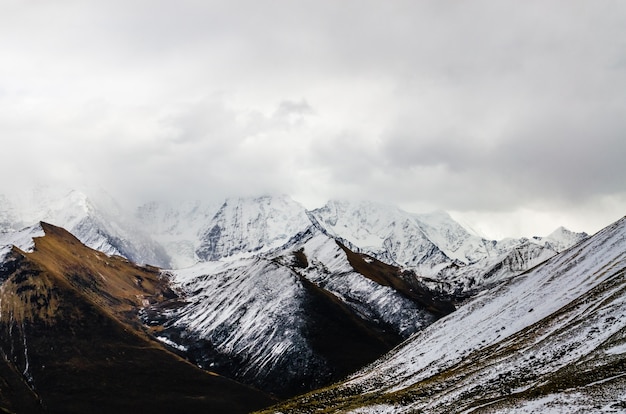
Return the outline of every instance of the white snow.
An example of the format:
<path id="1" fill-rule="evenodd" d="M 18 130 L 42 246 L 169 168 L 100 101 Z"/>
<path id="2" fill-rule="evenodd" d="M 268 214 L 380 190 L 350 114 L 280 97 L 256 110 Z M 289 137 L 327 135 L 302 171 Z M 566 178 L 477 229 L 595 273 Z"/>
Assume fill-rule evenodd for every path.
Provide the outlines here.
<path id="1" fill-rule="evenodd" d="M 210 341 L 218 351 L 239 356 L 247 361 L 247 367 L 241 374 L 259 375 L 266 374 L 280 361 L 288 363 L 297 354 L 303 356 L 309 355 L 313 361 L 312 353 L 302 335 L 302 307 L 300 302 L 304 292 L 295 275 L 285 267 L 266 259 L 255 258 L 237 262 L 224 262 L 202 263 L 182 271 L 174 271 L 174 280 L 186 293 L 186 300 L 190 303 L 173 316 L 173 326 L 182 327 L 193 335 Z"/>
<path id="2" fill-rule="evenodd" d="M 357 408 L 346 413 L 347 414 L 397 414 L 400 407 L 392 405 L 373 405 L 373 406 Z"/>
<path id="3" fill-rule="evenodd" d="M 34 238 L 44 236 L 43 228 L 38 224 L 16 231 L 9 231 L 0 233 L 0 261 L 4 260 L 4 258 L 10 251 L 12 246 L 14 245 L 23 251 L 27 252 L 31 252 L 34 247 Z"/>
<path id="4" fill-rule="evenodd" d="M 309 261 L 309 266 L 301 271 L 303 275 L 318 286 L 332 293 L 343 301 L 357 313 L 366 319 L 380 321 L 393 326 L 400 335 L 406 337 L 432 322 L 434 317 L 391 287 L 383 286 L 354 271 L 349 262 L 345 253 L 337 244 L 335 240 L 323 234 L 317 234 L 303 244 L 304 252 Z"/>
<path id="5" fill-rule="evenodd" d="M 218 203 L 204 202 L 198 201 L 168 202 L 150 202 L 139 207 L 136 212 L 136 216 L 141 226 L 157 241 L 164 247 L 171 258 L 172 267 L 177 269 L 189 267 L 195 264 L 200 260 L 196 254 L 196 250 L 200 245 L 202 238 L 202 234 L 209 226 L 210 222 L 218 211 L 221 205 Z"/>
<path id="6" fill-rule="evenodd" d="M 610 348 L 605 351 L 608 354 L 613 355 L 626 354 L 626 343 L 622 343 L 624 344 L 617 345 Z"/>
<path id="7" fill-rule="evenodd" d="M 545 238 L 525 239 L 486 240 L 467 230 L 443 211 L 421 214 L 408 213 L 392 206 L 368 202 L 330 201 L 327 205 L 308 214 L 329 234 L 342 240 L 351 248 L 366 252 L 384 262 L 412 269 L 419 275 L 438 280 L 430 287 L 453 292 L 479 289 L 482 284 L 489 285 L 527 270 L 584 238 L 584 234 L 573 233 L 561 228 Z"/>
<path id="8" fill-rule="evenodd" d="M 156 336 L 156 339 L 175 349 L 179 350 L 184 352 L 188 350 L 188 348 L 182 345 L 180 345 L 176 343 L 168 338 L 163 336 Z"/>
<path id="9" fill-rule="evenodd" d="M 527 239 L 486 240 L 467 230 L 442 211 L 423 214 L 408 213 L 393 206 L 368 202 L 331 201 L 322 208 L 310 211 L 286 196 L 227 199 L 223 204 L 195 202 L 153 202 L 141 206 L 134 216 L 127 213 L 110 197 L 101 191 L 91 195 L 73 190 L 62 193 L 43 188 L 26 195 L 8 197 L 0 195 L 0 231 L 12 231 L 43 221 L 66 228 L 87 245 L 110 255 L 122 255 L 136 262 L 181 269 L 200 262 L 227 258 L 234 261 L 279 249 L 313 224 L 353 249 L 365 252 L 384 262 L 411 269 L 419 275 L 437 280 L 431 287 L 451 292 L 475 290 L 526 270 L 581 239 L 581 235 L 560 228 L 547 237 Z"/>
<path id="10" fill-rule="evenodd" d="M 312 225 L 303 206 L 286 196 L 276 197 L 267 196 L 256 198 L 232 198 L 227 200 L 203 230 L 200 243 L 196 252 L 199 257 L 204 260 L 214 260 L 242 253 L 263 253 L 282 246 L 299 233 L 304 231 Z"/>
<path id="11" fill-rule="evenodd" d="M 624 272 L 626 267 L 626 218 L 591 238 L 527 273 L 508 281 L 471 301 L 452 314 L 440 320 L 412 337 L 402 346 L 349 380 L 347 384 L 363 387 L 387 385 L 386 392 L 398 391 L 441 372 L 466 358 L 470 353 L 497 343 L 505 344 L 508 338 L 551 315 L 609 278 Z M 533 340 L 532 344 L 548 354 L 540 369 L 548 372 L 571 362 L 592 351 L 613 334 L 623 328 L 626 321 L 626 298 L 614 295 L 616 291 L 623 288 L 619 284 L 616 288 L 603 291 L 597 303 L 581 304 L 564 314 L 564 319 Z M 559 328 L 571 320 L 575 330 L 563 333 Z M 529 356 L 521 349 L 518 362 L 509 362 L 511 368 Z M 558 341 L 553 345 L 541 341 L 549 336 L 558 337 Z M 482 380 L 488 382 L 499 371 L 495 369 L 491 373 L 487 372 Z M 611 348 L 608 352 L 622 353 L 622 345 Z M 604 322 L 609 316 L 616 318 L 616 322 L 609 324 Z M 596 323 L 604 323 L 602 330 L 593 329 Z M 573 321 L 580 319 L 589 321 L 586 326 Z M 455 397 L 453 391 L 447 398 Z"/>
<path id="12" fill-rule="evenodd" d="M 157 244 L 136 225 L 132 216 L 121 209 L 113 199 L 103 192 L 99 192 L 93 197 L 89 197 L 84 192 L 73 190 L 63 192 L 43 187 L 29 193 L 0 198 L 0 216 L 10 217 L 11 222 L 3 225 L 5 230 L 14 230 L 33 225 L 43 221 L 66 229 L 88 246 L 109 255 L 120 255 L 139 263 L 146 263 L 168 267 L 169 260 L 163 248 Z"/>

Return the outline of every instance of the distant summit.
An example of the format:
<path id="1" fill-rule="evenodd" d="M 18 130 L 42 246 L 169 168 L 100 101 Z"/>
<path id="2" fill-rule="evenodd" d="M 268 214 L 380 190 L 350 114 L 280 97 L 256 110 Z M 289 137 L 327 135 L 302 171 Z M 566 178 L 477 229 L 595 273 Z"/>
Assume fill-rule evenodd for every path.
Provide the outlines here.
<path id="1" fill-rule="evenodd" d="M 138 263 L 145 263 L 167 268 L 185 268 L 200 262 L 248 257 L 280 248 L 313 226 L 354 251 L 368 254 L 385 263 L 413 271 L 433 288 L 450 293 L 472 292 L 529 268 L 587 237 L 585 233 L 576 233 L 560 228 L 548 236 L 525 239 L 488 240 L 463 227 L 444 211 L 420 214 L 406 212 L 394 206 L 364 201 L 354 202 L 331 200 L 323 207 L 309 211 L 286 195 L 231 198 L 220 204 L 169 201 L 147 203 L 131 213 L 121 208 L 118 203 L 105 193 L 89 196 L 82 191 L 52 192 L 42 190 L 27 197 L 0 197 L 0 216 L 1 234 L 7 235 L 43 220 L 68 229 L 87 245 L 110 255 L 120 255 Z M 513 251 L 520 251 L 513 266 L 508 264 Z"/>

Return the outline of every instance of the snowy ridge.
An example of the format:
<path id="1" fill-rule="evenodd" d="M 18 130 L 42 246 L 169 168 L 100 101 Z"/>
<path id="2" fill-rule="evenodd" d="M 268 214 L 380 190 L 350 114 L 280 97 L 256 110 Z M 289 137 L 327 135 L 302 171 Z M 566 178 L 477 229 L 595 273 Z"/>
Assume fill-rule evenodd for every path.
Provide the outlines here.
<path id="1" fill-rule="evenodd" d="M 497 248 L 488 241 L 472 234 L 458 223 L 452 219 L 448 213 L 443 211 L 438 211 L 431 213 L 414 215 L 418 226 L 434 244 L 438 246 L 447 256 L 462 263 L 467 264 L 473 263 L 490 256 L 497 252 Z"/>
<path id="2" fill-rule="evenodd" d="M 211 221 L 220 208 L 220 204 L 212 203 L 206 203 L 199 201 L 192 201 L 174 204 L 166 202 L 153 202 L 142 205 L 137 209 L 136 217 L 140 225 L 152 236 L 154 240 L 161 244 L 170 257 L 172 267 L 178 269 L 191 266 L 200 261 L 195 251 L 200 247 L 203 234 L 210 225 Z"/>
<path id="3" fill-rule="evenodd" d="M 320 322 L 326 318 L 342 319 L 356 330 L 368 329 L 394 341 L 391 345 L 384 345 L 370 333 L 371 337 L 357 347 L 387 346 L 381 352 L 436 320 L 439 316 L 393 288 L 379 284 L 354 270 L 344 251 L 336 241 L 311 225 L 283 248 L 253 257 L 233 260 L 229 257 L 216 261 L 200 263 L 186 269 L 172 271 L 172 280 L 183 294 L 184 302 L 176 306 L 148 311 L 144 320 L 147 324 L 160 323 L 165 327 L 160 335 L 175 344 L 176 349 L 187 349 L 186 355 L 208 369 L 227 372 L 239 380 L 273 392 L 285 392 L 286 384 L 304 384 L 309 386 L 320 386 L 337 374 L 337 368 L 328 353 L 328 345 L 320 347 L 320 341 L 336 341 L 323 332 L 312 334 L 332 322 Z M 325 314 L 323 309 L 328 306 L 336 308 L 337 315 Z"/>
<path id="4" fill-rule="evenodd" d="M 311 224 L 303 207 L 286 196 L 276 197 L 267 196 L 253 199 L 240 198 L 227 200 L 213 218 L 204 232 L 201 243 L 196 252 L 202 260 L 216 260 L 239 253 L 251 253 L 264 252 L 281 246 L 295 235 L 308 228 Z"/>
<path id="5" fill-rule="evenodd" d="M 422 411 L 432 413 L 465 412 L 509 412 L 514 409 L 526 412 L 561 412 L 572 404 L 582 407 L 580 412 L 591 412 L 597 405 L 610 411 L 625 405 L 623 365 L 626 360 L 626 223 L 626 217 L 528 272 L 507 281 L 495 288 L 484 292 L 448 316 L 439 320 L 414 336 L 390 353 L 337 387 L 289 404 L 281 412 L 297 412 L 322 406 L 335 412 L 370 413 L 390 412 L 405 413 Z"/>
<path id="6" fill-rule="evenodd" d="M 334 294 L 365 319 L 379 322 L 389 326 L 402 337 L 406 338 L 434 321 L 436 317 L 391 287 L 381 285 L 356 272 L 350 265 L 345 253 L 334 240 L 322 234 L 318 234 L 302 245 L 302 253 L 308 258 L 309 264 L 306 268 L 301 270 L 301 274 L 316 285 Z"/>
<path id="7" fill-rule="evenodd" d="M 351 249 L 365 252 L 384 262 L 408 268 L 424 277 L 423 281 L 434 290 L 466 295 L 527 270 L 587 237 L 585 233 L 576 233 L 560 228 L 547 237 L 507 239 L 501 241 L 487 240 L 467 230 L 442 210 L 426 214 L 411 214 L 392 206 L 366 202 L 331 201 L 326 206 L 308 213 L 314 222 L 335 238 L 346 241 Z"/>
<path id="8" fill-rule="evenodd" d="M 543 245 L 548 245 L 556 251 L 559 252 L 563 251 L 587 238 L 589 236 L 585 233 L 579 233 L 573 232 L 561 226 L 549 235 L 545 237 L 533 237 L 530 241 Z"/>
<path id="9" fill-rule="evenodd" d="M 452 265 L 439 271 L 434 282 L 425 282 L 435 290 L 440 289 L 447 292 L 454 292 L 461 293 L 476 292 L 494 285 L 508 278 L 526 271 L 543 262 L 557 254 L 550 244 L 537 244 L 527 240 L 513 243 L 506 249 L 502 248 L 503 252 L 497 255 L 488 257 L 478 262 L 465 266 Z"/>
<path id="10" fill-rule="evenodd" d="M 27 252 L 31 252 L 34 247 L 34 238 L 44 236 L 44 232 L 40 224 L 35 225 L 18 231 L 9 231 L 0 233 L 0 262 L 4 261 L 6 254 L 8 254 L 14 245 L 23 251 Z"/>
<path id="11" fill-rule="evenodd" d="M 199 262 L 250 257 L 280 249 L 305 231 L 312 225 L 355 251 L 366 253 L 386 263 L 412 270 L 431 288 L 445 293 L 466 296 L 530 268 L 560 251 L 584 239 L 586 235 L 559 228 L 549 236 L 524 239 L 486 240 L 467 230 L 442 211 L 425 214 L 411 214 L 392 206 L 366 202 L 331 201 L 319 209 L 308 211 L 287 196 L 246 198 L 231 198 L 220 204 L 193 202 L 155 202 L 142 205 L 132 217 L 122 210 L 112 198 L 103 193 L 91 198 L 79 191 L 56 193 L 40 189 L 29 196 L 0 199 L 0 226 L 9 232 L 43 221 L 64 227 L 89 246 L 110 255 L 120 255 L 139 263 L 146 263 L 168 268 L 185 268 Z"/>
<path id="12" fill-rule="evenodd" d="M 13 221 L 10 225 L 6 225 L 9 231 L 32 225 L 42 221 L 62 227 L 73 233 L 79 240 L 88 246 L 109 255 L 120 255 L 138 263 L 146 263 L 169 268 L 169 258 L 165 250 L 135 225 L 128 214 L 121 209 L 114 200 L 103 193 L 99 193 L 95 199 L 88 197 L 85 193 L 74 190 L 67 192 L 56 192 L 43 188 L 36 192 L 9 199 L 5 197 L 0 208 L 0 217 L 10 217 Z"/>
<path id="13" fill-rule="evenodd" d="M 175 280 L 182 280 L 180 284 L 190 304 L 179 311 L 170 327 L 180 328 L 199 339 L 207 341 L 217 353 L 241 360 L 241 368 L 234 374 L 239 377 L 261 381 L 288 370 L 286 366 L 305 363 L 312 367 L 322 364 L 310 348 L 302 333 L 304 316 L 302 303 L 305 293 L 295 274 L 286 268 L 264 259 L 257 258 L 241 261 L 237 265 L 212 274 L 205 274 L 206 268 L 198 273 L 193 267 L 178 272 Z M 215 368 L 215 364 L 219 364 L 219 358 L 215 357 L 212 361 L 209 357 L 207 368 Z"/>
<path id="14" fill-rule="evenodd" d="M 423 232 L 412 215 L 394 207 L 370 202 L 350 202 L 333 200 L 323 207 L 310 212 L 311 216 L 332 236 L 347 241 L 353 246 L 385 262 L 410 267 L 416 270 L 421 274 L 433 275 L 432 269 L 452 262 Z"/>
<path id="15" fill-rule="evenodd" d="M 610 277 L 614 277 L 626 268 L 626 219 L 620 222 L 574 249 L 554 258 L 535 270 L 519 276 L 492 290 L 486 292 L 416 337 L 410 343 L 421 344 L 415 355 L 413 347 L 407 346 L 399 350 L 379 367 L 383 372 L 396 370 L 400 368 L 397 362 L 407 359 L 413 361 L 408 371 L 402 366 L 402 380 L 391 389 L 396 389 L 407 386 L 444 369 L 459 361 L 475 348 L 499 341 L 545 318 Z M 361 382 L 368 380 L 368 375 L 362 375 L 352 381 Z M 604 271 L 613 268 L 611 272 Z"/>

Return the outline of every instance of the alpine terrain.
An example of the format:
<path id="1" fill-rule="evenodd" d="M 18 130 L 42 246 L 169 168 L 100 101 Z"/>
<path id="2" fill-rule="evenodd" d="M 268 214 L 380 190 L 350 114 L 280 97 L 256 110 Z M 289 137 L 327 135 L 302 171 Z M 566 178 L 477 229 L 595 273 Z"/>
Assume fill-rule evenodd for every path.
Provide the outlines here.
<path id="1" fill-rule="evenodd" d="M 0 400 L 9 411 L 20 411 L 21 404 L 31 404 L 42 412 L 54 412 L 69 404 L 69 412 L 85 410 L 96 400 L 102 412 L 133 399 L 133 407 L 173 407 L 177 399 L 192 411 L 208 407 L 217 412 L 241 412 L 266 407 L 277 399 L 285 399 L 338 382 L 369 364 L 375 368 L 411 344 L 419 352 L 436 353 L 455 343 L 429 340 L 439 326 L 454 326 L 443 338 L 461 331 L 449 321 L 471 314 L 478 319 L 463 320 L 457 325 L 469 330 L 485 316 L 481 307 L 497 309 L 507 297 L 509 307 L 531 294 L 520 288 L 507 295 L 504 286 L 514 286 L 593 242 L 586 235 L 559 228 L 547 237 L 487 240 L 459 224 L 443 211 L 415 215 L 392 206 L 366 202 L 331 201 L 319 209 L 308 210 L 287 196 L 230 198 L 219 204 L 169 201 L 147 203 L 130 215 L 107 195 L 71 191 L 59 194 L 39 190 L 40 198 L 0 197 L 0 318 L 5 333 L 0 344 L 9 377 Z M 366 390 L 365 372 L 339 388 L 349 405 L 329 405 L 329 411 L 359 405 L 360 392 L 344 394 L 344 389 Z M 132 388 L 129 380 L 154 377 L 153 387 Z M 371 386 L 377 402 L 389 388 L 384 380 Z M 309 410 L 299 399 L 288 410 Z M 528 313 L 530 318 L 543 315 L 538 304 Z M 69 230 L 76 238 L 60 228 L 38 222 L 44 219 Z M 471 351 L 462 351 L 451 363 L 457 364 Z M 246 395 L 228 410 L 230 399 Z M 480 337 L 468 330 L 469 343 Z M 496 334 L 505 339 L 504 322 Z M 90 385 L 83 384 L 90 375 L 97 379 Z M 386 378 L 377 369 L 371 378 Z M 147 403 L 150 392 L 161 396 Z M 108 392 L 119 396 L 112 400 L 104 396 Z M 404 376 L 393 374 L 393 382 Z"/>
<path id="2" fill-rule="evenodd" d="M 420 412 L 437 413 L 495 413 L 499 412 L 554 413 L 624 412 L 626 406 L 626 221 L 625 217 L 590 238 L 523 274 L 505 281 L 471 300 L 449 315 L 416 334 L 384 357 L 338 384 L 289 401 L 266 412 L 283 413 L 416 413 Z"/>
<path id="3" fill-rule="evenodd" d="M 27 253 L 16 246 L 5 254 L 0 270 L 0 411 L 20 413 L 201 412 L 245 413 L 267 405 L 273 400 L 261 392 L 200 369 L 177 356 L 153 338 L 139 322 L 137 313 L 142 307 L 176 296 L 158 269 L 136 265 L 123 258 L 109 256 L 84 246 L 72 235 L 60 228 L 41 223 L 33 233 L 38 234 Z"/>
<path id="4" fill-rule="evenodd" d="M 158 330 L 160 339 L 197 364 L 275 394 L 285 396 L 312 389 L 339 379 L 383 354 L 408 336 L 454 310 L 452 303 L 421 286 L 413 274 L 351 251 L 311 225 L 282 247 L 251 257 L 202 263 L 186 269 L 170 272 L 171 280 L 185 301 L 176 300 L 149 307 L 144 313 L 144 322 Z"/>
<path id="5" fill-rule="evenodd" d="M 41 220 L 67 229 L 86 245 L 109 255 L 119 255 L 138 263 L 150 264 L 162 267 L 170 267 L 170 258 L 164 247 L 154 241 L 147 233 L 143 232 L 130 214 L 126 214 L 116 201 L 102 191 L 95 192 L 94 196 L 88 196 L 85 192 L 75 190 L 59 191 L 43 187 L 11 197 L 0 196 L 0 241 L 2 240 L 2 233 L 9 233 L 20 230 L 24 227 L 37 225 Z"/>

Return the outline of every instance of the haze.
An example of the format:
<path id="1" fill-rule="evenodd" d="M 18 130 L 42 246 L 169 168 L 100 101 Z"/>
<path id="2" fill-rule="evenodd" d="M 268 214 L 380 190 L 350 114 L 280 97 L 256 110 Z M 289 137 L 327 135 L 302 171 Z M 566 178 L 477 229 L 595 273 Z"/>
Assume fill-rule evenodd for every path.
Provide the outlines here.
<path id="1" fill-rule="evenodd" d="M 626 213 L 626 3 L 618 1 L 325 1 L 50 1 L 46 2 L 7 0 L 0 4 L 0 137 L 3 151 L 0 190 L 7 194 L 34 183 L 69 186 L 98 185 L 130 207 L 149 200 L 220 199 L 226 196 L 286 193 L 312 209 L 332 198 L 355 198 L 387 202 L 415 212 L 443 209 L 491 237 L 545 235 L 558 226 L 593 233 Z"/>

